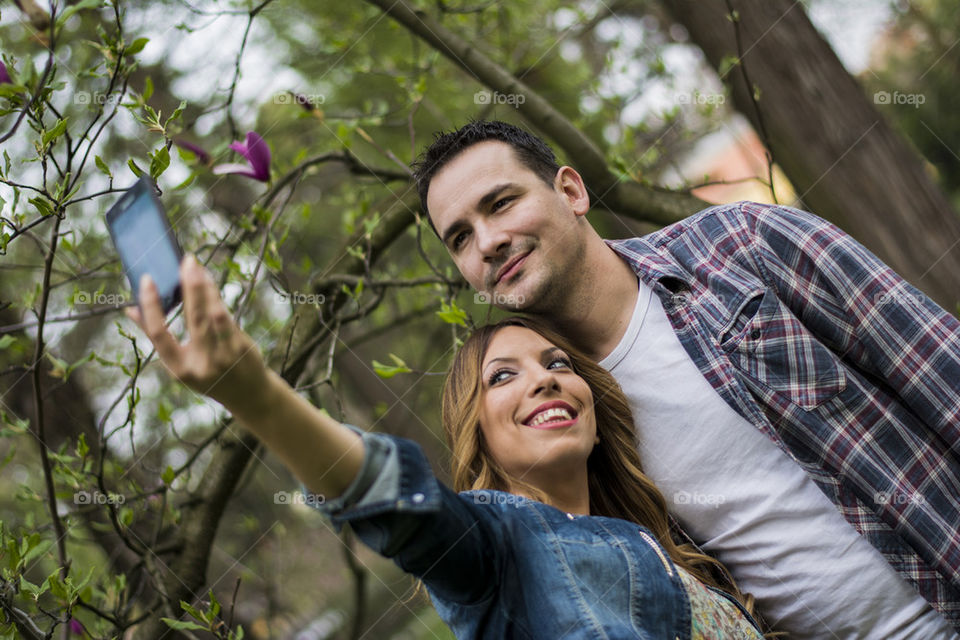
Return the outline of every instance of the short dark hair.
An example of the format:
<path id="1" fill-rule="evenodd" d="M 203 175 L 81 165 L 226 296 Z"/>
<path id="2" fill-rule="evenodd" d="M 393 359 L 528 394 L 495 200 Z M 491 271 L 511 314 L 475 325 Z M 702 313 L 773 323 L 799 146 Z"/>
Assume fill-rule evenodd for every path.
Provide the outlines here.
<path id="1" fill-rule="evenodd" d="M 518 160 L 552 188 L 554 179 L 560 167 L 552 149 L 542 139 L 527 131 L 506 122 L 477 120 L 472 121 L 458 129 L 447 133 L 437 132 L 434 140 L 423 152 L 414 165 L 414 174 L 422 209 L 435 233 L 438 233 L 429 214 L 427 203 L 427 195 L 431 181 L 437 172 L 462 152 L 471 146 L 484 141 L 501 141 L 511 146 Z"/>

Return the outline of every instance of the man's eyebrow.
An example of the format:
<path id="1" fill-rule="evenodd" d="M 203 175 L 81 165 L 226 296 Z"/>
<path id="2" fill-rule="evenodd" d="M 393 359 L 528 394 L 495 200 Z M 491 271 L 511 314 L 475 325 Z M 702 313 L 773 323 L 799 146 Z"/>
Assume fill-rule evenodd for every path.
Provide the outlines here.
<path id="1" fill-rule="evenodd" d="M 479 210 L 486 208 L 504 191 L 518 186 L 512 183 L 502 183 L 494 186 L 478 200 L 476 207 Z M 441 239 L 444 244 L 447 244 L 449 239 L 464 226 L 466 226 L 462 219 L 458 219 L 453 223 L 443 232 Z"/>

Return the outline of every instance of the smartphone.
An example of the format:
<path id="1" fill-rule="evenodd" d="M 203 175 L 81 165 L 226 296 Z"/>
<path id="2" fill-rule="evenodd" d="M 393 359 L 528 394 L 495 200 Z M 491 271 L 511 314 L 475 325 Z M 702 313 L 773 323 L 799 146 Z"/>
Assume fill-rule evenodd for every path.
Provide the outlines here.
<path id="1" fill-rule="evenodd" d="M 170 225 L 161 203 L 156 195 L 156 188 L 152 180 L 143 175 L 106 214 L 106 222 L 138 304 L 139 284 L 141 276 L 146 273 L 151 276 L 157 288 L 165 314 L 181 301 L 179 266 L 183 254 Z"/>

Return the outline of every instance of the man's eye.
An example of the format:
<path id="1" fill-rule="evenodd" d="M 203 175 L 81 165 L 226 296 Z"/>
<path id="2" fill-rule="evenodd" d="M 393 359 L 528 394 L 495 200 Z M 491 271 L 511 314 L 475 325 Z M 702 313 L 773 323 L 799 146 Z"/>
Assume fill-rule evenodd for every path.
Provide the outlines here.
<path id="1" fill-rule="evenodd" d="M 492 211 L 497 211 L 515 198 L 511 197 L 513 196 L 502 198 L 494 203 L 492 207 Z"/>
<path id="2" fill-rule="evenodd" d="M 467 235 L 467 231 L 462 231 L 455 236 L 453 240 L 451 245 L 453 249 L 459 249 L 465 240 Z"/>

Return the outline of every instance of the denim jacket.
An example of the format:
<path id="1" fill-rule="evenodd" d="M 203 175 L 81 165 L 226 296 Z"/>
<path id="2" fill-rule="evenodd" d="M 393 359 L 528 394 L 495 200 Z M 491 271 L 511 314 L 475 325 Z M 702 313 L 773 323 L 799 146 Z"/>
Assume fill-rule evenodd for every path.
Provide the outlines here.
<path id="1" fill-rule="evenodd" d="M 689 640 L 691 636 L 691 605 L 675 565 L 648 529 L 621 519 L 569 514 L 545 504 L 499 491 L 485 490 L 456 493 L 437 481 L 419 445 L 410 440 L 378 433 L 365 433 L 351 426 L 362 435 L 366 451 L 363 465 L 352 485 L 337 499 L 308 501 L 329 516 L 338 532 L 347 521 L 360 539 L 378 553 L 393 559 L 403 570 L 423 580 L 438 613 L 459 638 L 502 640 L 515 638 L 618 639 L 640 638 Z M 747 614 L 730 595 L 716 590 Z"/>

